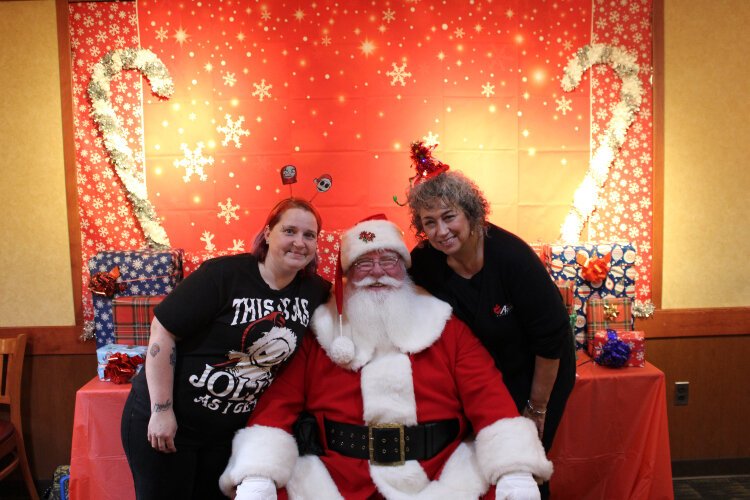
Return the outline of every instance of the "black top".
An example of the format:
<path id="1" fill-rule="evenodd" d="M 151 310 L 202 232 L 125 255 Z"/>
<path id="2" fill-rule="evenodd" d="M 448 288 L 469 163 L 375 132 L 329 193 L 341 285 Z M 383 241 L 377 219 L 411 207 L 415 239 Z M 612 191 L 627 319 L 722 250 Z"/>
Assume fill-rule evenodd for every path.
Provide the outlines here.
<path id="1" fill-rule="evenodd" d="M 513 234 L 490 224 L 484 243 L 484 268 L 468 280 L 459 276 L 447 265 L 447 256 L 424 242 L 412 250 L 412 265 L 410 273 L 416 283 L 452 305 L 455 314 L 469 326 L 492 355 L 520 411 L 529 397 L 536 356 L 561 360 L 558 375 L 550 402 L 557 399 L 554 392 L 561 392 L 566 398 L 572 388 L 575 375 L 575 349 L 567 313 L 560 294 L 539 258 L 525 242 Z"/>
<path id="2" fill-rule="evenodd" d="M 331 284 L 318 276 L 306 277 L 299 273 L 291 283 L 281 290 L 272 290 L 261 277 L 257 259 L 249 253 L 208 260 L 176 287 L 155 309 L 155 315 L 168 331 L 178 336 L 173 397 L 175 413 L 180 427 L 183 431 L 227 437 L 244 426 L 259 397 L 272 382 L 278 369 L 289 360 L 299 347 L 315 308 L 327 300 Z M 140 374 L 133 380 L 133 389 L 148 397 L 145 374 Z"/>

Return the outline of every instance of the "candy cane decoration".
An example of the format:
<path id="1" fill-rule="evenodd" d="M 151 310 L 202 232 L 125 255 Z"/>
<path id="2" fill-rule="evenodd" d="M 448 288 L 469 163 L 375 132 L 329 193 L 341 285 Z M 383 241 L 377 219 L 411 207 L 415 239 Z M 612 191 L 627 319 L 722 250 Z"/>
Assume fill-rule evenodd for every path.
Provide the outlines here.
<path id="1" fill-rule="evenodd" d="M 169 98 L 174 91 L 173 82 L 166 67 L 153 52 L 146 49 L 127 48 L 110 51 L 93 67 L 92 77 L 88 87 L 88 92 L 92 102 L 92 116 L 102 134 L 105 146 L 115 167 L 116 173 L 125 186 L 127 194 L 149 246 L 157 248 L 170 246 L 169 239 L 156 214 L 154 207 L 148 199 L 145 183 L 138 180 L 135 173 L 135 160 L 111 103 L 110 81 L 115 75 L 124 70 L 137 69 L 148 78 L 152 91 L 160 97 Z"/>
<path id="2" fill-rule="evenodd" d="M 613 109 L 612 117 L 609 121 L 603 139 L 591 158 L 589 167 L 583 180 L 575 192 L 572 206 L 561 228 L 561 239 L 567 243 L 579 241 L 583 226 L 592 214 L 598 203 L 601 189 L 608 176 L 609 169 L 624 141 L 628 130 L 640 109 L 643 91 L 641 82 L 638 76 L 639 66 L 636 62 L 636 56 L 619 48 L 602 44 L 592 44 L 580 48 L 574 57 L 569 60 L 562 79 L 562 87 L 567 92 L 574 90 L 578 85 L 584 72 L 596 64 L 605 64 L 610 65 L 622 81 L 620 100 Z"/>

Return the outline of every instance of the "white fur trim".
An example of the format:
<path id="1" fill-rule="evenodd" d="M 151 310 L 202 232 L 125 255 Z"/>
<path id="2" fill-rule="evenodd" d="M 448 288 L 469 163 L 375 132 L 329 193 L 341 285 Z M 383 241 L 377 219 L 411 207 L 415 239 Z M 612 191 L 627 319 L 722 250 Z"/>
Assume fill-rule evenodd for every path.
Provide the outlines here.
<path id="1" fill-rule="evenodd" d="M 232 454 L 226 468 L 219 481 L 219 486 L 226 496 L 231 496 L 234 490 L 246 476 L 263 476 L 271 479 L 281 488 L 288 482 L 298 456 L 298 450 L 294 437 L 281 429 L 257 425 L 251 427 L 239 430 L 235 435 L 232 444 Z"/>
<path id="2" fill-rule="evenodd" d="M 432 345 L 440 336 L 452 312 L 450 305 L 434 297 L 420 287 L 406 283 L 402 286 L 412 286 L 414 291 L 409 298 L 409 305 L 403 309 L 409 311 L 409 316 L 389 318 L 391 325 L 388 329 L 388 342 L 404 353 L 417 353 Z M 331 298 L 328 303 L 316 309 L 312 319 L 311 326 L 319 343 L 333 361 L 337 362 L 332 350 L 334 340 L 339 336 L 338 315 L 335 304 L 335 300 Z M 355 348 L 354 359 L 348 364 L 338 364 L 353 371 L 358 370 L 371 360 L 377 350 L 386 350 L 392 346 L 380 345 L 370 336 L 352 329 L 345 314 L 341 334 L 353 341 Z"/>
<path id="3" fill-rule="evenodd" d="M 416 405 L 412 375 L 411 362 L 408 356 L 402 353 L 389 353 L 378 356 L 362 368 L 361 375 L 361 388 L 363 403 L 363 418 L 368 424 L 389 423 L 398 423 L 406 425 L 417 425 Z"/>
<path id="4" fill-rule="evenodd" d="M 333 500 L 344 500 L 325 466 L 318 456 L 310 455 L 298 458 L 292 476 L 286 486 L 290 498 L 297 500 L 316 500 L 320 499 Z"/>
<path id="5" fill-rule="evenodd" d="M 484 475 L 491 484 L 495 484 L 501 475 L 511 472 L 528 472 L 534 475 L 536 479 L 548 480 L 552 474 L 553 470 L 552 462 L 547 459 L 542 445 L 539 439 L 536 427 L 532 421 L 524 417 L 514 417 L 500 420 L 482 429 L 476 437 L 476 451 L 479 464 Z"/>
<path id="6" fill-rule="evenodd" d="M 390 500 L 475 500 L 483 495 L 489 489 L 489 483 L 482 477 L 473 444 L 465 441 L 458 446 L 446 463 L 438 479 L 433 481 L 428 481 L 417 461 L 408 461 L 402 467 L 370 466 L 371 476 L 381 494 Z M 408 472 L 399 470 L 413 464 L 419 469 L 411 468 Z M 423 478 L 418 474 L 421 470 Z"/>
<path id="7" fill-rule="evenodd" d="M 337 365 L 348 365 L 354 359 L 355 349 L 353 342 L 350 338 L 342 335 L 340 335 L 334 339 L 331 345 L 329 356 Z"/>
<path id="8" fill-rule="evenodd" d="M 473 443 L 465 442 L 458 446 L 446 463 L 438 479 L 430 482 L 418 462 L 409 460 L 402 466 L 393 467 L 385 466 L 370 466 L 371 476 L 380 493 L 390 500 L 477 500 L 489 489 L 489 483 L 482 477 L 476 455 Z M 292 476 L 286 485 L 289 497 L 295 500 L 315 500 L 319 499 L 338 500 L 343 498 L 320 458 L 316 456 L 305 456 L 297 459 Z"/>
<path id="9" fill-rule="evenodd" d="M 359 223 L 341 235 L 341 260 L 343 271 L 347 271 L 353 262 L 366 253 L 376 250 L 392 250 L 399 254 L 408 268 L 411 266 L 410 254 L 403 240 L 403 232 L 392 222 L 385 220 L 370 220 Z M 365 231 L 373 240 L 369 241 L 364 236 Z"/>

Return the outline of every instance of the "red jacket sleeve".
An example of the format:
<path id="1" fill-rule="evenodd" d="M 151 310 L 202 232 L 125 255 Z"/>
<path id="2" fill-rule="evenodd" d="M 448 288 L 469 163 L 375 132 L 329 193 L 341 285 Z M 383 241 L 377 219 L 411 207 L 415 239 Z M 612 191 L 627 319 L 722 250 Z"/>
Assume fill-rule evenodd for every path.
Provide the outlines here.
<path id="1" fill-rule="evenodd" d="M 303 408 L 305 400 L 305 375 L 308 356 L 315 343 L 313 336 L 308 332 L 304 337 L 302 346 L 287 366 L 280 370 L 272 384 L 262 396 L 247 422 L 248 427 L 254 425 L 261 425 L 280 428 L 291 434 L 293 425 Z"/>

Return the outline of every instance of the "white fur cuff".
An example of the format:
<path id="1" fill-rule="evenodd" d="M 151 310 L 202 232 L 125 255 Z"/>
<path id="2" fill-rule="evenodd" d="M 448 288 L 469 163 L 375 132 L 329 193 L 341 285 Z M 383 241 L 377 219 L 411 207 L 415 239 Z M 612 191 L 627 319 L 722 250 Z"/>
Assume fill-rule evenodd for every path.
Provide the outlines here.
<path id="1" fill-rule="evenodd" d="M 219 486 L 226 496 L 232 496 L 233 490 L 248 476 L 260 476 L 272 479 L 278 487 L 284 487 L 289 479 L 298 456 L 298 450 L 294 437 L 281 429 L 257 425 L 240 430 L 236 433 L 232 443 L 232 454 L 225 470 L 219 480 Z"/>
<path id="2" fill-rule="evenodd" d="M 549 479 L 553 471 L 553 465 L 546 457 L 543 447 L 538 437 L 537 430 L 533 422 L 525 417 L 516 417 L 499 420 L 481 430 L 476 438 L 476 450 L 478 462 L 483 474 L 492 485 L 503 475 L 510 472 L 529 472 L 537 478 L 545 481 Z"/>

